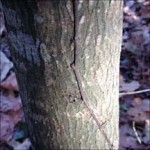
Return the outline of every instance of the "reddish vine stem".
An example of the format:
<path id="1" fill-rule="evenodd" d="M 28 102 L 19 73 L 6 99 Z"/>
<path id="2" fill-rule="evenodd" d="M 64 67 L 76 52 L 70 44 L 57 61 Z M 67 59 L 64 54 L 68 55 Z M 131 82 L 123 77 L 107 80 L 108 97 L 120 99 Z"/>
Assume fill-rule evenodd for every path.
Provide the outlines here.
<path id="1" fill-rule="evenodd" d="M 74 47 L 73 51 L 74 51 L 73 61 L 70 66 L 71 66 L 72 69 L 74 73 L 77 83 L 78 87 L 81 97 L 81 99 L 87 108 L 91 115 L 95 121 L 100 131 L 104 137 L 108 144 L 110 148 L 110 150 L 113 150 L 113 143 L 112 145 L 107 135 L 104 130 L 103 130 L 101 125 L 93 111 L 89 104 L 85 94 L 82 87 L 81 78 L 79 72 L 76 67 L 77 51 L 77 42 L 76 37 L 77 31 L 76 27 L 77 29 L 77 23 L 76 18 L 77 20 L 76 11 L 76 0 L 73 0 L 73 6 L 74 22 L 74 28 L 73 43 L 74 44 L 73 47 L 74 45 L 73 49 Z"/>
<path id="2" fill-rule="evenodd" d="M 102 128 L 102 126 L 98 120 L 95 114 L 91 108 L 86 98 L 86 95 L 84 94 L 82 86 L 81 81 L 80 75 L 74 64 L 71 64 L 71 68 L 73 69 L 74 75 L 75 75 L 78 86 L 80 92 L 81 98 L 83 102 L 87 108 L 91 115 L 95 121 L 100 131 L 109 145 L 110 149 L 112 150 L 113 146 L 110 141 L 105 132 Z"/>

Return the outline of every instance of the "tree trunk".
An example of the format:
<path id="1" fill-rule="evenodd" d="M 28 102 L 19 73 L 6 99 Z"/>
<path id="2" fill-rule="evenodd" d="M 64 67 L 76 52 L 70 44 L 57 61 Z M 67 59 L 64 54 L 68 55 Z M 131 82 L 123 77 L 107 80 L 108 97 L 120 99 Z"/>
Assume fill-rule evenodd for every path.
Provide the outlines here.
<path id="1" fill-rule="evenodd" d="M 36 150 L 65 149 L 118 149 L 118 130 L 119 106 L 118 102 L 119 62 L 121 46 L 122 20 L 122 1 L 110 0 L 21 0 L 6 0 L 2 2 L 6 21 L 6 25 L 8 32 L 8 38 L 10 42 L 12 55 L 20 90 L 25 116 L 30 133 L 33 146 Z"/>

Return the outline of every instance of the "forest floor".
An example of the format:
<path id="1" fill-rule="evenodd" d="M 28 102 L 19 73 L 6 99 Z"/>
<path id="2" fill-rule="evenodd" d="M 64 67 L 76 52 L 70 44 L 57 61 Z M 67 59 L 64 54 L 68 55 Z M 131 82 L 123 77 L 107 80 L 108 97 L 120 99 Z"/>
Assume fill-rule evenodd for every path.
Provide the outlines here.
<path id="1" fill-rule="evenodd" d="M 120 65 L 120 96 L 119 100 L 120 104 L 120 143 L 119 150 L 146 150 L 150 149 L 150 92 L 146 91 L 139 93 L 136 92 L 138 91 L 150 89 L 150 21 L 149 23 L 150 15 L 150 0 L 125 0 L 124 5 L 123 33 L 122 48 L 121 58 Z M 6 37 L 5 27 L 1 25 L 0 28 L 0 34 L 1 38 L 0 47 L 0 69 L 1 73 L 0 80 L 0 140 L 0 146 L 1 150 L 26 150 L 30 149 L 30 142 L 28 138 L 28 134 L 23 113 L 21 101 L 19 94 L 18 86 L 15 73 Z M 0 10 L 0 23 L 2 23 L 2 13 Z"/>

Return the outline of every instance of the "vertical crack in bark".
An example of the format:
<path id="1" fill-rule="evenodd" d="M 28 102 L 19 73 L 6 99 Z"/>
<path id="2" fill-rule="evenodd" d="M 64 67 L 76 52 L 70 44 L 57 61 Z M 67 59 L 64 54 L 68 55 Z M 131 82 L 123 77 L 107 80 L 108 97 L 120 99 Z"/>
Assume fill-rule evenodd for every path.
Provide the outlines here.
<path id="1" fill-rule="evenodd" d="M 77 52 L 78 48 L 77 50 L 77 43 L 78 45 L 77 40 L 77 11 L 76 6 L 77 8 L 77 2 L 76 0 L 72 0 L 73 12 L 74 21 L 73 38 L 73 46 L 74 54 L 72 63 L 70 65 L 74 73 L 77 83 L 81 97 L 81 99 L 87 108 L 91 115 L 95 121 L 101 133 L 104 137 L 108 144 L 110 148 L 110 150 L 113 150 L 114 147 L 113 144 L 111 144 L 110 140 L 105 132 L 102 128 L 102 126 L 100 122 L 98 120 L 95 114 L 94 113 L 94 112 L 90 106 L 90 104 L 89 104 L 85 94 L 82 87 L 81 79 L 80 74 L 77 68 L 76 68 Z"/>
<path id="2" fill-rule="evenodd" d="M 73 23 L 74 23 L 73 28 L 73 50 L 74 48 L 73 62 L 70 64 L 73 65 L 73 64 L 76 65 L 76 60 L 77 52 L 76 54 L 77 50 L 76 52 L 77 48 L 77 42 L 76 44 L 77 39 L 76 41 L 77 30 L 76 27 L 77 29 L 77 24 L 76 17 L 77 19 L 76 12 L 76 0 L 72 0 L 73 14 L 73 20 L 74 18 Z"/>

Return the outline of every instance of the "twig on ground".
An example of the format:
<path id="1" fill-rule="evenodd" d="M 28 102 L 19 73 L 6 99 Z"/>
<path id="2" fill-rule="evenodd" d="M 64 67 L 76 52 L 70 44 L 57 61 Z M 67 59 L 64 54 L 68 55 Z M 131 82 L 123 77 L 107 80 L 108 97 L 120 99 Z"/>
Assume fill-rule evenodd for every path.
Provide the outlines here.
<path id="1" fill-rule="evenodd" d="M 135 125 L 135 121 L 133 121 L 133 130 L 137 139 L 140 145 L 142 143 L 140 138 L 136 130 Z"/>
<path id="2" fill-rule="evenodd" d="M 127 92 L 119 93 L 119 96 L 130 95 L 137 94 L 141 93 L 150 92 L 150 89 L 144 89 L 146 90 L 141 90 L 137 91 Z"/>

